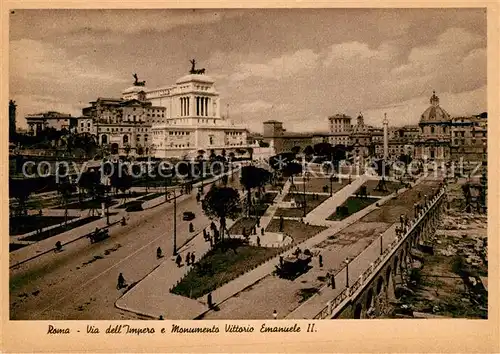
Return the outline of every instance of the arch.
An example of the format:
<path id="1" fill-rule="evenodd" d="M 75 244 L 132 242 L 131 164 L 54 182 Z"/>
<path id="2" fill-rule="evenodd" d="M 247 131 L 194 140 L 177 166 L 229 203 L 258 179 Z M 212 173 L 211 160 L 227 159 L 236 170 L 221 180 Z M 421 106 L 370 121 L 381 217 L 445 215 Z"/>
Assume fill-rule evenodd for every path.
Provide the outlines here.
<path id="1" fill-rule="evenodd" d="M 111 143 L 111 154 L 117 154 L 119 149 L 119 147 L 117 143 L 113 143 L 112 145 Z"/>
<path id="2" fill-rule="evenodd" d="M 358 303 L 355 308 L 354 314 L 354 318 L 357 319 L 361 319 L 362 308 L 362 304 L 360 303 Z"/>
<path id="3" fill-rule="evenodd" d="M 367 293 L 366 300 L 366 309 L 370 309 L 368 308 L 372 307 L 373 299 L 373 290 L 371 289 L 369 289 Z"/>
<path id="4" fill-rule="evenodd" d="M 380 275 L 377 281 L 376 292 L 377 295 L 379 295 L 382 290 L 384 283 L 383 277 L 381 276 Z"/>
<path id="5" fill-rule="evenodd" d="M 127 144 L 129 141 L 128 135 L 126 133 L 123 137 L 123 144 Z"/>
<path id="6" fill-rule="evenodd" d="M 108 144 L 108 136 L 105 134 L 104 133 L 101 137 L 101 144 Z"/>

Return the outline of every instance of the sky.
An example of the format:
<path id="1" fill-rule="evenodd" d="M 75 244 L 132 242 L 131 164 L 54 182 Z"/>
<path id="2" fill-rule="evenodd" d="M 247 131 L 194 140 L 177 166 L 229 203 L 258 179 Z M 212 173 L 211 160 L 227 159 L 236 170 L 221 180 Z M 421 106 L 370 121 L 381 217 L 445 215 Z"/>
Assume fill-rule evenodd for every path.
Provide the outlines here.
<path id="1" fill-rule="evenodd" d="M 272 119 L 282 121 L 289 132 L 324 131 L 328 129 L 328 116 L 343 112 L 355 118 L 362 111 L 366 124 L 381 125 L 385 112 L 391 125 L 417 124 L 435 89 L 444 109 L 454 116 L 477 114 L 487 110 L 486 69 L 486 9 L 334 9 L 126 10 L 16 10 L 10 16 L 10 96 L 18 106 L 17 125 L 26 126 L 24 115 L 52 110 L 79 116 L 83 107 L 98 97 L 120 97 L 122 91 L 133 83 L 133 72 L 151 88 L 169 86 L 190 71 L 189 59 L 196 58 L 198 68 L 206 68 L 206 74 L 214 79 L 221 98 L 222 114 L 228 112 L 231 120 L 247 125 L 251 131 L 262 132 L 262 122 Z"/>

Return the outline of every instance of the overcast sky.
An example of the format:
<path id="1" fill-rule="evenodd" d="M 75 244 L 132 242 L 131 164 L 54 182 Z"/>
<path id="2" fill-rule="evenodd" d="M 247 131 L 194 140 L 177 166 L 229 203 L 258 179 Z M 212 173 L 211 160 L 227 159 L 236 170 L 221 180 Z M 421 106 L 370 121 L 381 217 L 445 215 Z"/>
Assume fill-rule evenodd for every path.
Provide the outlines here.
<path id="1" fill-rule="evenodd" d="M 190 58 L 195 58 L 208 75 L 215 79 L 224 112 L 228 103 L 230 118 L 237 122 L 246 123 L 252 131 L 262 131 L 262 121 L 271 119 L 282 120 L 289 131 L 315 131 L 327 129 L 327 116 L 343 112 L 355 117 L 362 111 L 367 124 L 380 125 L 386 111 L 391 125 L 414 124 L 428 104 L 434 89 L 440 98 L 441 106 L 453 115 L 476 114 L 486 110 L 486 9 L 292 9 L 281 10 L 17 10 L 11 15 L 10 40 L 10 96 L 18 105 L 18 123 L 25 125 L 24 114 L 54 110 L 78 116 L 85 105 L 99 97 L 120 97 L 121 91 L 132 85 L 134 72 L 151 88 L 170 85 L 190 70 Z"/>

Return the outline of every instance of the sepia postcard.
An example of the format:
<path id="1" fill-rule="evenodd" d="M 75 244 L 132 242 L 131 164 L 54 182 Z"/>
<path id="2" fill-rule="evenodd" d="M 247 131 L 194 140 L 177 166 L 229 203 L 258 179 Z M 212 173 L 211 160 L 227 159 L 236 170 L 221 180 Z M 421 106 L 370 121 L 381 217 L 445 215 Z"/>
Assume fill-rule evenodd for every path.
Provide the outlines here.
<path id="1" fill-rule="evenodd" d="M 3 287 L 1 349 L 8 352 L 498 352 L 498 165 L 496 140 L 498 125 L 498 3 L 364 3 L 242 3 L 166 4 L 4 2 L 2 98 L 5 106 L 2 133 L 2 177 Z"/>

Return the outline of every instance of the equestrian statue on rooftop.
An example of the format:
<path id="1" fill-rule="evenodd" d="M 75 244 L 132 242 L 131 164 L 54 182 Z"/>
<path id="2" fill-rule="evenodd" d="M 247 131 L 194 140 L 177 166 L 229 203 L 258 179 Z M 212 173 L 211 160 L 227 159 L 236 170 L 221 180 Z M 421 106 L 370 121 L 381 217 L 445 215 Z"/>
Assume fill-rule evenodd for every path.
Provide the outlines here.
<path id="1" fill-rule="evenodd" d="M 145 86 L 145 81 L 138 81 L 138 76 L 135 72 L 133 75 L 133 76 L 135 80 L 134 85 L 135 86 Z"/>
<path id="2" fill-rule="evenodd" d="M 192 65 L 190 72 L 190 74 L 205 74 L 205 68 L 199 69 L 195 69 L 196 62 L 195 59 L 190 60 L 190 62 Z"/>

